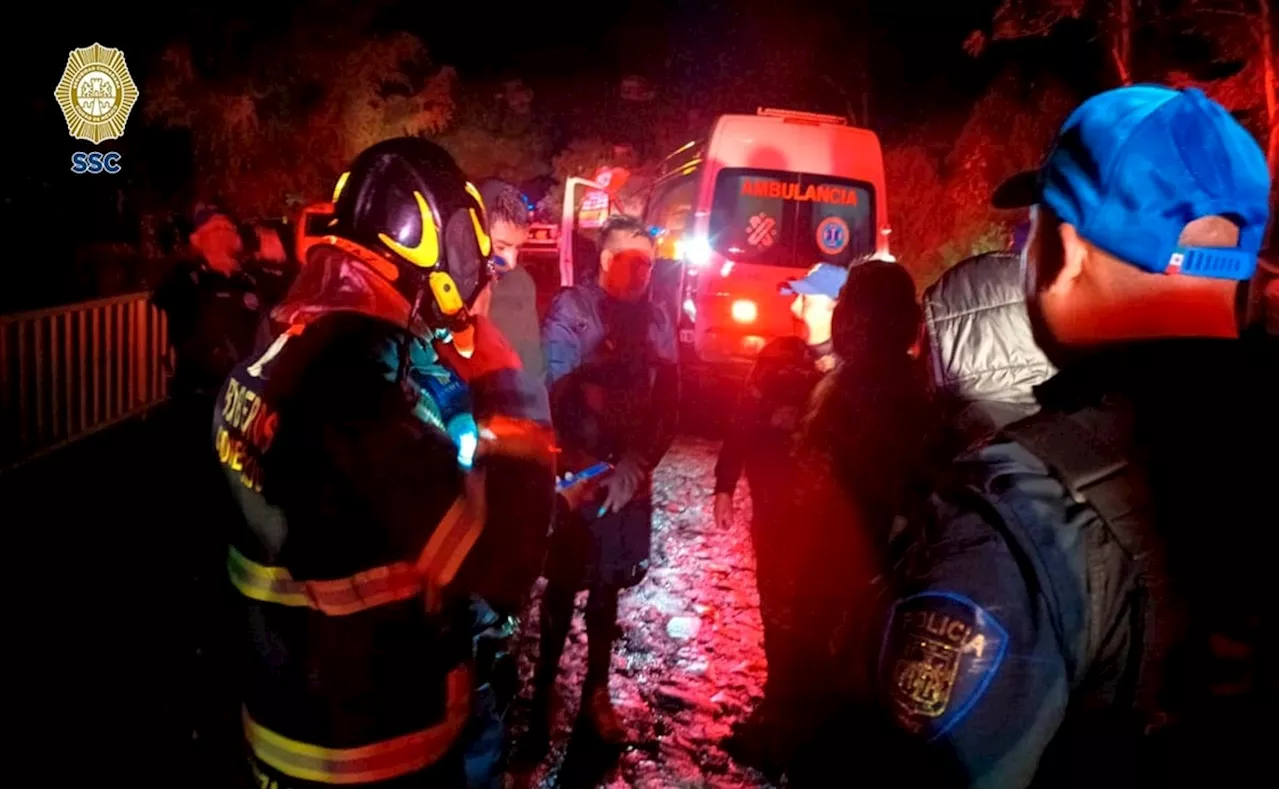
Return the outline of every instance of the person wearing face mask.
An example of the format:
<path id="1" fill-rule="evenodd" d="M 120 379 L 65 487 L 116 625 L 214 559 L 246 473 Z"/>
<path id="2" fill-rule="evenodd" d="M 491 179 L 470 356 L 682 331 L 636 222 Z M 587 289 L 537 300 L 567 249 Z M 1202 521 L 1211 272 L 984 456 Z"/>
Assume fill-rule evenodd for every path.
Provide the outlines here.
<path id="1" fill-rule="evenodd" d="M 610 702 L 608 681 L 620 591 L 641 581 L 650 561 L 651 473 L 673 441 L 678 411 L 677 349 L 672 315 L 648 298 L 655 246 L 641 221 L 620 214 L 609 219 L 599 232 L 600 270 L 598 281 L 583 282 L 558 294 L 543 323 L 542 336 L 547 361 L 553 420 L 565 458 L 581 457 L 615 466 L 584 506 L 558 512 L 544 571 L 549 582 L 542 598 L 540 654 L 534 680 L 535 696 L 531 738 L 536 746 L 545 747 L 553 705 L 554 682 L 573 611 L 576 591 L 589 589 L 586 617 L 589 659 L 580 708 L 592 731 L 604 742 L 618 743 L 626 736 Z"/>
<path id="2" fill-rule="evenodd" d="M 479 308 L 503 333 L 521 360 L 523 368 L 534 381 L 542 381 L 545 377 L 546 365 L 542 350 L 537 311 L 536 287 L 533 278 L 518 262 L 519 250 L 527 238 L 530 224 L 529 212 L 518 189 L 509 183 L 496 179 L 487 179 L 478 185 L 489 217 L 493 248 L 495 276 Z"/>
<path id="3" fill-rule="evenodd" d="M 1034 390 L 1040 411 L 1005 427 L 951 463 L 918 516 L 908 524 L 888 582 L 889 606 L 871 681 L 889 736 L 873 746 L 881 773 L 905 784 L 988 786 L 1246 786 L 1269 767 L 1274 719 L 1274 560 L 1258 537 L 1276 524 L 1276 384 L 1274 340 L 1265 366 L 1257 365 L 1246 324 L 1269 209 L 1270 173 L 1260 146 L 1228 112 L 1199 91 L 1140 85 L 1099 93 L 1071 113 L 1041 169 L 1008 181 L 997 194 L 998 207 L 1032 206 L 1032 228 L 1023 256 L 1026 297 L 1035 337 L 1059 372 Z"/>

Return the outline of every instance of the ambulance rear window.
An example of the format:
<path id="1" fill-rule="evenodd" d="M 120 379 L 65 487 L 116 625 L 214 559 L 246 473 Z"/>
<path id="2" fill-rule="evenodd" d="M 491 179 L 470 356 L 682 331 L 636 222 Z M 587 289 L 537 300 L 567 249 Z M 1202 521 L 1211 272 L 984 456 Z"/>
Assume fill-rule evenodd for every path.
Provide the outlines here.
<path id="1" fill-rule="evenodd" d="M 821 261 L 844 266 L 875 251 L 874 192 L 869 183 L 829 176 L 747 168 L 726 168 L 718 173 L 710 219 L 710 243 L 717 252 L 733 261 L 805 269 Z"/>

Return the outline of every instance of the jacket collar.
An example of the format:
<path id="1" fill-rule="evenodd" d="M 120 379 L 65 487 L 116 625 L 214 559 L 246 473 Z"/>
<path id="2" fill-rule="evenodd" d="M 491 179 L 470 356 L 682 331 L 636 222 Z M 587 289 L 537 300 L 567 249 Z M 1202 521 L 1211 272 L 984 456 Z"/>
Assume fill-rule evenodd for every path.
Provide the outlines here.
<path id="1" fill-rule="evenodd" d="M 410 327 L 408 302 L 391 284 L 352 256 L 334 247 L 318 246 L 303 267 L 285 300 L 272 313 L 273 319 L 283 324 L 305 323 L 335 312 L 356 312 L 412 330 L 415 335 L 423 338 L 429 334 L 427 327 L 416 317 Z"/>

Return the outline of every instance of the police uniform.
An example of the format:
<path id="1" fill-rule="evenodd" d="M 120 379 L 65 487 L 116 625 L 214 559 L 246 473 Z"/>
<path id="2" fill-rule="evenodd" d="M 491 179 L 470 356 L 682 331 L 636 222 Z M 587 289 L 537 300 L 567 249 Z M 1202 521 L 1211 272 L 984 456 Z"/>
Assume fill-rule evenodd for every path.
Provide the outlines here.
<path id="1" fill-rule="evenodd" d="M 473 353 L 460 347 L 475 327 L 464 321 L 467 302 L 482 284 L 485 243 L 483 206 L 446 154 L 425 140 L 401 139 L 378 144 L 357 158 L 337 206 L 335 237 L 316 250 L 279 314 L 289 325 L 260 356 L 236 366 L 218 397 L 213 436 L 217 457 L 245 519 L 228 549 L 227 570 L 245 605 L 249 659 L 243 691 L 243 728 L 257 785 L 282 788 L 340 784 L 395 787 L 464 786 L 465 731 L 473 712 L 474 602 L 479 599 L 500 610 L 514 610 L 535 576 L 551 499 L 550 443 L 531 425 L 533 451 L 507 452 L 483 420 L 476 425 L 465 372 L 457 367 Z M 487 507 L 483 488 L 497 479 L 524 505 Z M 473 462 L 484 477 L 467 474 Z"/>
<path id="2" fill-rule="evenodd" d="M 238 271 L 228 276 L 217 272 L 202 261 L 179 264 L 153 294 L 152 303 L 167 314 L 170 344 L 176 352 L 175 367 L 169 388 L 172 395 L 202 394 L 210 398 L 217 391 L 234 365 L 252 351 L 262 306 L 256 280 L 245 272 Z"/>
<path id="3" fill-rule="evenodd" d="M 1259 500 L 1240 482 L 1261 477 L 1232 467 L 1249 437 L 1238 415 L 1262 404 L 1249 389 L 1244 342 L 1185 340 L 1128 344 L 1075 359 L 1036 391 L 1041 412 L 1014 423 L 952 464 L 908 532 L 892 576 L 892 601 L 876 655 L 875 682 L 883 710 L 899 735 L 880 748 L 877 771 L 899 782 L 983 786 L 1242 785 L 1265 748 L 1258 727 L 1274 723 L 1274 690 L 1260 707 L 1214 692 L 1214 636 L 1275 607 L 1261 600 L 1256 564 L 1244 558 Z M 1090 100 L 1069 119 L 1031 197 L 1133 266 L 1158 273 L 1175 264 L 1184 274 L 1248 280 L 1266 219 L 1269 184 L 1262 155 L 1241 127 L 1200 94 L 1144 86 L 1113 91 Z M 1241 250 L 1182 248 L 1178 236 L 1191 219 L 1222 213 L 1240 222 Z M 1085 158 L 1114 162 L 1105 172 L 1077 165 Z"/>

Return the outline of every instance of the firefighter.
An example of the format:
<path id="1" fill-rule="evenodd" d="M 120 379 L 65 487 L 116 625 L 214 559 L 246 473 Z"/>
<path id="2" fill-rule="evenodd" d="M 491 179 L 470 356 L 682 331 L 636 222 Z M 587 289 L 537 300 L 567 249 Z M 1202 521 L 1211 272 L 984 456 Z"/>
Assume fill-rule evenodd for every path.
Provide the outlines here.
<path id="1" fill-rule="evenodd" d="M 224 474 L 245 516 L 227 557 L 231 580 L 243 597 L 252 651 L 243 692 L 243 726 L 256 785 L 281 789 L 340 784 L 385 787 L 466 786 L 464 730 L 472 714 L 474 610 L 477 600 L 499 612 L 514 612 L 537 574 L 554 490 L 549 432 L 538 420 L 473 409 L 475 428 L 467 431 L 468 392 L 492 389 L 502 380 L 519 382 L 518 360 L 490 323 L 470 317 L 470 304 L 485 285 L 491 248 L 481 196 L 442 149 L 416 137 L 379 142 L 356 157 L 337 197 L 332 235 L 313 248 L 289 296 L 275 313 L 288 326 L 260 356 L 236 367 L 216 404 L 214 441 Z M 484 495 L 499 480 L 505 496 Z"/>

